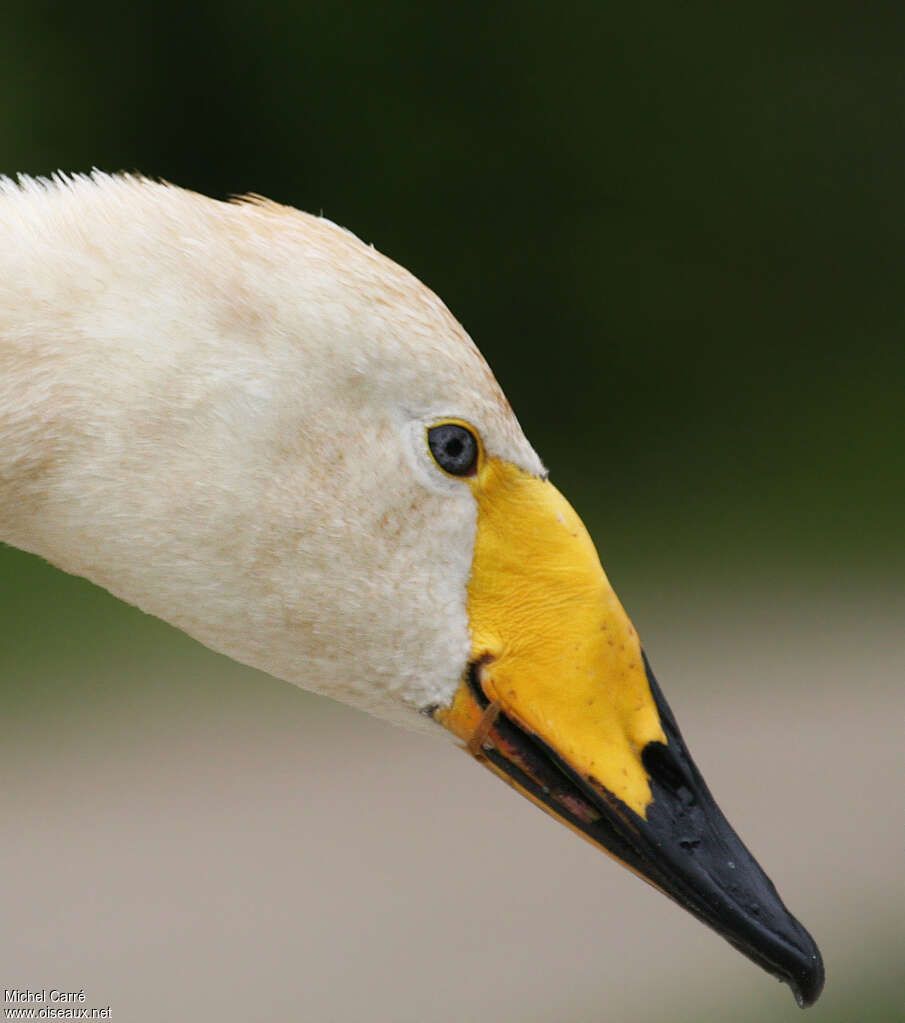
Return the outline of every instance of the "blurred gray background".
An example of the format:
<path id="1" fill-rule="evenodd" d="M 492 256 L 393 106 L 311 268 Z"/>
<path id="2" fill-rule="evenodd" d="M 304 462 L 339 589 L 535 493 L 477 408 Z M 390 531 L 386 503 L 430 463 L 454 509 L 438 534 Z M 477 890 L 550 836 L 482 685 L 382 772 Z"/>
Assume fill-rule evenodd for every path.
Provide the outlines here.
<path id="1" fill-rule="evenodd" d="M 220 197 L 249 190 L 329 216 L 411 269 L 445 299 L 487 356 L 557 484 L 583 515 L 698 761 L 725 811 L 823 949 L 829 981 L 813 1021 L 904 1019 L 902 962 L 905 837 L 902 826 L 905 449 L 903 442 L 903 7 L 781 4 L 401 3 L 160 2 L 152 6 L 36 2 L 6 6 L 0 42 L 0 173 L 135 169 Z M 797 1020 L 791 995 L 678 909 L 448 747 L 391 728 L 229 662 L 90 586 L 17 551 L 0 548 L 0 814 L 0 987 L 85 988 L 87 1006 L 110 1006 L 113 1020 L 537 1021 Z"/>

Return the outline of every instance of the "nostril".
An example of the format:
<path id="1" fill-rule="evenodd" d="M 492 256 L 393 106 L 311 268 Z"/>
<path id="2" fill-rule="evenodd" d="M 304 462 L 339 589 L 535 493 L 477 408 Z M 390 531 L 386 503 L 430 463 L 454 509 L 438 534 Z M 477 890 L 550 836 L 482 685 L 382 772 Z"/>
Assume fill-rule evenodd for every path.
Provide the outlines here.
<path id="1" fill-rule="evenodd" d="M 675 753 L 672 747 L 659 742 L 650 742 L 642 752 L 642 763 L 651 778 L 685 805 L 693 805 L 696 800 L 685 770 Z"/>

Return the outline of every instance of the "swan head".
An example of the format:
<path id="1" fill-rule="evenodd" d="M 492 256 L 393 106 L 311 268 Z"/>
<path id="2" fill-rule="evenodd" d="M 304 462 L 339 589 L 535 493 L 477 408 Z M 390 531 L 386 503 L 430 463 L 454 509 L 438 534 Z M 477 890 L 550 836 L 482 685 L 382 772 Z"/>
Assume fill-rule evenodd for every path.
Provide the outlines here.
<path id="1" fill-rule="evenodd" d="M 30 525 L 7 522 L 6 531 L 68 569 L 87 576 L 239 660 L 397 723 L 453 736 L 483 764 L 535 803 L 670 896 L 791 987 L 803 1005 L 818 997 L 824 976 L 818 950 L 718 809 L 691 758 L 644 655 L 639 638 L 609 583 L 582 520 L 553 485 L 479 351 L 439 299 L 404 270 L 332 223 L 260 200 L 227 205 L 144 180 L 103 178 L 70 180 L 52 188 L 8 188 L 0 201 L 0 225 L 9 233 L 52 230 L 75 238 L 63 259 L 50 245 L 27 274 L 35 311 L 67 302 L 66 324 L 36 323 L 40 345 L 62 346 L 74 374 L 86 351 L 107 370 L 63 392 L 74 428 L 54 439 L 56 478 L 38 497 L 23 489 Z M 9 267 L 6 287 L 23 286 Z"/>

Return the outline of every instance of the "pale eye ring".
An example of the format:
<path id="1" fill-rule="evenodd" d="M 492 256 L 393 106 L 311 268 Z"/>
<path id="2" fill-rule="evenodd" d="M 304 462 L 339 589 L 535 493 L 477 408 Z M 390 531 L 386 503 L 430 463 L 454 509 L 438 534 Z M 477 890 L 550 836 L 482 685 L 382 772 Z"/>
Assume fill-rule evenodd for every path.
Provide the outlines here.
<path id="1" fill-rule="evenodd" d="M 478 442 L 473 432 L 463 425 L 452 422 L 445 422 L 430 428 L 427 432 L 427 439 L 432 456 L 441 469 L 453 476 L 463 477 L 473 475 L 476 471 L 479 452 Z"/>

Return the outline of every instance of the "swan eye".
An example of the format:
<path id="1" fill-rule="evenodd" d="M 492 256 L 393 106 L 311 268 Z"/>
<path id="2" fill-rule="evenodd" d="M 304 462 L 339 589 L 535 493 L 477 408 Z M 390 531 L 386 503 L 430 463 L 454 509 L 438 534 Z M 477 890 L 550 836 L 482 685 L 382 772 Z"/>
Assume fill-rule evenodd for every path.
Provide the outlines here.
<path id="1" fill-rule="evenodd" d="M 428 442 L 432 455 L 439 466 L 449 474 L 461 477 L 471 475 L 475 472 L 479 450 L 477 439 L 469 429 L 457 423 L 444 423 L 428 429 Z"/>

